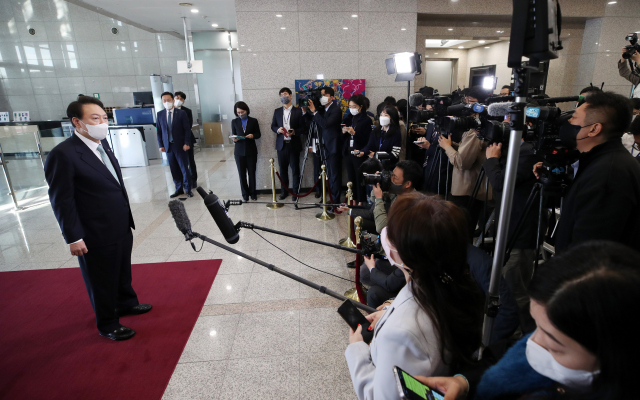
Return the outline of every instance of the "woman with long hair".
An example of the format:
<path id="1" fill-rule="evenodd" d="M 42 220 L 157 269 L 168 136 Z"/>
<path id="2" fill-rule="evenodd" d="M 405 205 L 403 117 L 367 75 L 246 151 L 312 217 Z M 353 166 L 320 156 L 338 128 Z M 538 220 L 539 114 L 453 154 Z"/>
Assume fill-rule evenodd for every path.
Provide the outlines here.
<path id="1" fill-rule="evenodd" d="M 387 309 L 366 317 L 375 324 L 374 337 L 370 346 L 362 341 L 361 328 L 350 332 L 350 344 L 345 353 L 354 386 L 359 399 L 394 399 L 399 397 L 392 367 L 397 366 L 413 375 L 430 375 L 463 368 L 472 363 L 472 354 L 480 346 L 482 317 L 483 295 L 480 289 L 470 276 L 466 259 L 467 251 L 467 236 L 466 221 L 463 211 L 451 203 L 435 196 L 427 196 L 416 192 L 401 196 L 395 201 L 388 214 L 388 224 L 381 234 L 381 240 L 389 261 L 399 267 L 405 275 L 407 283 Z"/>
<path id="2" fill-rule="evenodd" d="M 372 158 L 379 152 L 386 152 L 391 158 L 382 161 L 386 169 L 392 170 L 399 159 L 402 141 L 400 127 L 399 115 L 397 109 L 393 106 L 385 106 L 380 113 L 380 126 L 373 130 L 369 138 L 367 145 L 362 149 L 356 149 Z"/>

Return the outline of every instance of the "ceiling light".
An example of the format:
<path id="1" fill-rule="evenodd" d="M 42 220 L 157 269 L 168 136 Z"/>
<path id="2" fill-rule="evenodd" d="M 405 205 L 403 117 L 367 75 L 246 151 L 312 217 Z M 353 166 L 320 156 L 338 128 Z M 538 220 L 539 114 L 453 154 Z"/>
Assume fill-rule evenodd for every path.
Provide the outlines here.
<path id="1" fill-rule="evenodd" d="M 487 46 L 483 48 L 488 49 L 491 47 Z"/>
<path id="2" fill-rule="evenodd" d="M 282 17 L 282 15 L 280 14 L 276 14 L 276 17 Z"/>
<path id="3" fill-rule="evenodd" d="M 253 56 L 257 56 L 258 55 L 254 53 Z"/>
<path id="4" fill-rule="evenodd" d="M 453 31 L 453 28 L 448 28 L 448 31 Z"/>
<path id="5" fill-rule="evenodd" d="M 287 28 L 285 27 L 281 27 L 281 30 L 285 30 Z"/>
<path id="6" fill-rule="evenodd" d="M 343 27 L 344 30 L 348 30 L 348 27 Z"/>
<path id="7" fill-rule="evenodd" d="M 401 28 L 401 31 L 406 31 L 406 28 Z"/>
<path id="8" fill-rule="evenodd" d="M 616 1 L 609 1 L 611 2 L 606 3 L 610 5 L 615 4 L 618 2 Z"/>
<path id="9" fill-rule="evenodd" d="M 479 42 L 480 44 L 484 44 L 485 42 L 485 40 L 480 40 Z"/>
<path id="10" fill-rule="evenodd" d="M 212 23 L 212 27 L 218 27 L 218 24 L 214 23 L 213 25 Z"/>
<path id="11" fill-rule="evenodd" d="M 437 52 L 433 54 L 435 55 L 439 54 L 437 53 Z"/>
<path id="12" fill-rule="evenodd" d="M 504 31 L 502 30 L 499 30 L 495 32 L 499 33 L 504 33 Z"/>
<path id="13" fill-rule="evenodd" d="M 351 15 L 352 18 L 356 18 L 359 16 L 356 14 Z"/>
<path id="14" fill-rule="evenodd" d="M 465 47 L 463 46 L 458 46 L 458 49 L 462 49 Z"/>
<path id="15" fill-rule="evenodd" d="M 244 47 L 245 45 L 240 44 L 242 45 L 239 46 Z"/>
<path id="16" fill-rule="evenodd" d="M 429 55 L 424 56 L 427 57 L 429 57 Z"/>
<path id="17" fill-rule="evenodd" d="M 191 9 L 191 12 L 193 13 L 197 13 L 200 11 L 197 9 Z"/>

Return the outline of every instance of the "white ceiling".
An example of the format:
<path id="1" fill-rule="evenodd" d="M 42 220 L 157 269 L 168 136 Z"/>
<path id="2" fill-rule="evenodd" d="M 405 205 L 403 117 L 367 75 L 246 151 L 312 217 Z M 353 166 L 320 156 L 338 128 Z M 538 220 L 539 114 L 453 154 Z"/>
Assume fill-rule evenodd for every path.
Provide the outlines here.
<path id="1" fill-rule="evenodd" d="M 213 31 L 217 29 L 211 26 L 214 22 L 218 24 L 218 29 L 231 30 L 236 30 L 236 17 L 234 0 L 182 0 L 193 4 L 193 7 L 179 6 L 180 0 L 84 0 L 84 3 L 97 7 L 157 31 L 174 31 L 182 35 L 184 31 L 181 17 L 187 17 L 188 27 L 191 31 Z M 197 9 L 199 13 L 192 13 L 190 9 Z"/>
<path id="2" fill-rule="evenodd" d="M 454 49 L 462 47 L 462 49 L 468 49 L 481 46 L 486 46 L 492 43 L 498 42 L 500 40 L 477 40 L 455 39 L 448 40 L 444 39 L 425 39 L 425 48 L 429 48 L 433 49 L 438 48 L 452 48 Z M 442 42 L 446 40 L 446 43 L 442 43 Z"/>

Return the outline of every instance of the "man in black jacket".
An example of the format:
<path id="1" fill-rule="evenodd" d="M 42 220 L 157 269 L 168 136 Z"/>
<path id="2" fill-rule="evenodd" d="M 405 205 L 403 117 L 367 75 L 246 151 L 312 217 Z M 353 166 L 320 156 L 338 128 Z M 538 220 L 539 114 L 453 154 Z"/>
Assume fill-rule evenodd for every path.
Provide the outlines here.
<path id="1" fill-rule="evenodd" d="M 529 308 L 529 297 L 526 288 L 533 274 L 533 264 L 535 255 L 538 214 L 538 207 L 534 205 L 524 220 L 519 234 L 515 239 L 513 249 L 507 262 L 502 270 L 502 276 L 506 280 L 519 308 L 527 312 Z M 525 205 L 536 182 L 536 178 L 532 171 L 534 165 L 539 161 L 539 157 L 535 155 L 533 145 L 522 141 L 521 143 L 508 235 L 509 244 L 513 239 L 518 222 L 523 216 L 525 211 Z M 494 191 L 496 227 L 500 211 L 505 176 L 506 162 L 506 157 L 501 157 L 502 144 L 491 144 L 486 151 L 487 159 L 483 165 L 487 177 Z"/>
<path id="2" fill-rule="evenodd" d="M 186 99 L 186 93 L 179 91 L 174 94 L 174 103 L 176 108 L 181 110 L 186 111 L 189 122 L 189 126 L 193 128 L 193 117 L 192 110 L 188 108 L 183 105 Z M 195 138 L 192 133 L 193 142 L 188 151 L 187 151 L 189 159 L 189 167 L 191 178 L 191 187 L 197 187 L 197 169 L 194 157 L 194 150 Z"/>
<path id="3" fill-rule="evenodd" d="M 580 153 L 578 170 L 568 192 L 564 198 L 558 228 L 555 248 L 556 254 L 562 253 L 570 246 L 590 240 L 598 239 L 615 241 L 637 249 L 640 240 L 640 165 L 622 145 L 621 137 L 631 122 L 632 108 L 629 99 L 611 92 L 595 92 L 588 95 L 584 104 L 577 108 L 572 117 L 560 130 L 560 137 L 567 146 L 577 148 Z M 537 163 L 535 169 L 542 164 Z"/>
<path id="4" fill-rule="evenodd" d="M 277 152 L 280 175 L 283 183 L 281 190 L 280 200 L 284 200 L 287 196 L 287 189 L 289 186 L 289 167 L 291 168 L 293 183 L 291 186 L 293 193 L 298 193 L 300 181 L 300 152 L 302 148 L 301 137 L 306 131 L 306 122 L 303 113 L 301 109 L 293 106 L 292 99 L 292 92 L 289 88 L 285 87 L 279 91 L 280 100 L 283 106 L 275 109 L 272 120 L 271 129 L 277 135 L 275 145 Z"/>

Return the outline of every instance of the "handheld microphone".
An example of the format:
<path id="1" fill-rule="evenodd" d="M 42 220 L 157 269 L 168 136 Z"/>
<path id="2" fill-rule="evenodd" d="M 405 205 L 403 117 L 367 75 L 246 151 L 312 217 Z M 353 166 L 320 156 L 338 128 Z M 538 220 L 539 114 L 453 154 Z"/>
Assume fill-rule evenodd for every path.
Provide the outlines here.
<path id="1" fill-rule="evenodd" d="M 239 239 L 239 235 L 222 202 L 215 194 L 206 192 L 206 190 L 201 187 L 197 187 L 197 192 L 203 197 L 205 205 L 213 218 L 218 227 L 228 243 L 233 244 L 237 243 Z"/>
<path id="2" fill-rule="evenodd" d="M 190 240 L 192 236 L 191 225 L 189 218 L 187 214 L 183 203 L 179 200 L 171 200 L 168 205 L 173 218 L 179 231 L 184 234 L 186 239 Z"/>
<path id="3" fill-rule="evenodd" d="M 508 114 L 509 114 L 509 108 L 513 105 L 518 103 L 510 102 L 503 102 L 501 103 L 494 103 L 489 105 L 487 110 L 488 110 L 489 117 L 490 116 L 504 116 Z"/>

